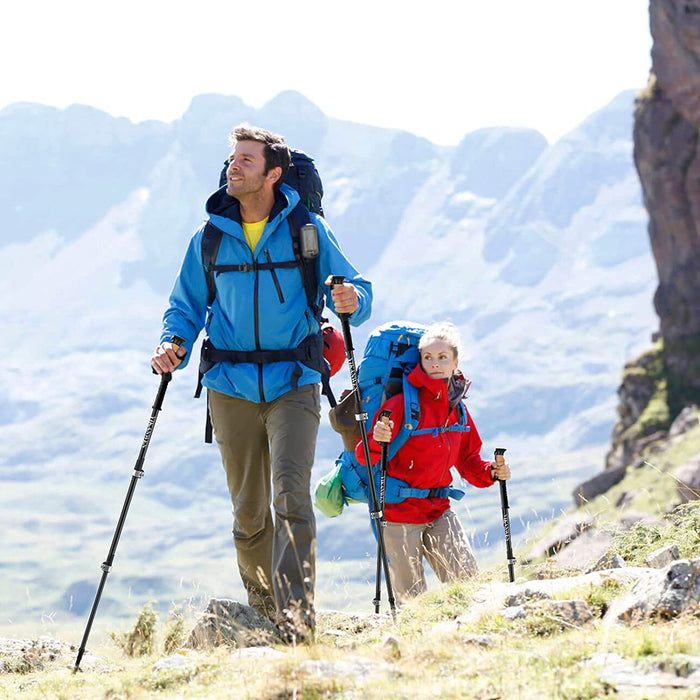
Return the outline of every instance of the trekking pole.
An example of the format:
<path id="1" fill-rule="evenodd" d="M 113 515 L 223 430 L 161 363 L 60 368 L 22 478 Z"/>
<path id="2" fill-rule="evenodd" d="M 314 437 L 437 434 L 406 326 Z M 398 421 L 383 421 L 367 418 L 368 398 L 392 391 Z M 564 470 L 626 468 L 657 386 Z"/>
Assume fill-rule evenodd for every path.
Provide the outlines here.
<path id="1" fill-rule="evenodd" d="M 146 454 L 159 412 L 162 406 L 168 383 L 171 379 L 171 373 L 163 373 L 153 406 L 152 411 L 138 457 L 136 461 L 127 493 L 107 557 L 101 566 L 102 574 L 77 656 L 73 671 L 75 673 L 80 670 L 80 663 L 85 652 L 88 639 L 107 578 L 110 571 L 131 501 L 138 481 L 144 475 L 143 466 Z M 178 336 L 173 336 L 171 340 L 176 350 L 186 341 Z"/>
<path id="2" fill-rule="evenodd" d="M 384 541 L 384 533 L 381 523 L 384 515 L 379 506 L 366 428 L 367 415 L 363 410 L 349 322 L 349 314 L 340 312 L 339 316 L 341 323 L 346 355 L 355 401 L 356 412 L 355 417 L 359 428 L 367 470 L 370 501 L 370 517 L 375 523 L 378 547 L 378 556 L 384 569 L 388 599 L 392 615 L 395 616 L 395 602 Z M 331 277 L 331 286 L 342 285 L 346 277 L 337 275 Z M 379 600 L 377 596 L 373 602 L 375 609 L 375 613 L 379 613 Z"/>
<path id="3" fill-rule="evenodd" d="M 515 579 L 514 572 L 515 557 L 513 557 L 509 513 L 509 508 L 506 482 L 503 480 L 499 480 L 502 512 L 502 519 L 505 533 L 506 551 L 508 567 L 509 581 L 513 583 Z M 497 466 L 502 466 L 505 462 L 504 454 L 507 450 L 504 448 L 496 448 L 494 452 L 494 460 Z"/>
<path id="4" fill-rule="evenodd" d="M 387 463 L 388 461 L 388 443 L 384 442 L 381 445 L 380 472 L 379 509 L 382 517 L 378 523 L 379 527 L 386 527 L 386 521 L 384 516 L 386 489 Z M 376 605 L 377 607 L 381 599 L 381 581 L 382 559 L 378 544 L 377 551 L 376 584 Z M 387 425 L 390 424 L 391 411 L 384 409 L 379 414 L 378 418 Z"/>

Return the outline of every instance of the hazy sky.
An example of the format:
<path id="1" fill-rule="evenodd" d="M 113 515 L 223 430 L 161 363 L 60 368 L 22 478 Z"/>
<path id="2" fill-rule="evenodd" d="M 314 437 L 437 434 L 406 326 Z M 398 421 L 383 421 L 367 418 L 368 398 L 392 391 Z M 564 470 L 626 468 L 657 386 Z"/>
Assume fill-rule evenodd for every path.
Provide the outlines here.
<path id="1" fill-rule="evenodd" d="M 31 3 L 7 2 L 0 16 L 0 109 L 16 101 L 32 101 L 63 107 L 78 102 L 138 121 L 150 118 L 171 121 L 183 115 L 194 95 L 213 92 L 237 96 L 257 108 L 284 89 L 297 89 L 329 116 L 373 125 L 402 128 L 443 144 L 456 144 L 467 132 L 486 126 L 509 125 L 537 128 L 552 142 L 625 89 L 643 87 L 648 77 L 651 44 L 647 0 L 439 0 L 425 3 L 385 0 L 282 2 L 278 0 L 201 0 L 185 4 L 155 0 L 127 0 L 105 3 L 95 0 L 37 0 Z"/>

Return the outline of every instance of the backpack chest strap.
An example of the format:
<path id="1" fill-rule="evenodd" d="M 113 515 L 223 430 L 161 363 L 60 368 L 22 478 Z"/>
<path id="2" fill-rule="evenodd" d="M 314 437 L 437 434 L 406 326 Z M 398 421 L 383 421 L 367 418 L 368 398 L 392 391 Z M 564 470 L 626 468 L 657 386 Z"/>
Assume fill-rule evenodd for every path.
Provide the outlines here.
<path id="1" fill-rule="evenodd" d="M 295 259 L 290 261 L 274 262 L 259 262 L 225 265 L 227 264 L 215 264 L 205 265 L 206 270 L 217 274 L 227 272 L 256 272 L 261 270 L 288 269 L 300 267 L 300 263 Z"/>
<path id="2" fill-rule="evenodd" d="M 457 423 L 449 426 L 442 426 L 431 428 L 425 428 L 417 429 L 412 432 L 413 436 L 424 434 L 429 434 L 436 438 L 440 434 L 450 432 L 470 432 L 470 426 Z"/>

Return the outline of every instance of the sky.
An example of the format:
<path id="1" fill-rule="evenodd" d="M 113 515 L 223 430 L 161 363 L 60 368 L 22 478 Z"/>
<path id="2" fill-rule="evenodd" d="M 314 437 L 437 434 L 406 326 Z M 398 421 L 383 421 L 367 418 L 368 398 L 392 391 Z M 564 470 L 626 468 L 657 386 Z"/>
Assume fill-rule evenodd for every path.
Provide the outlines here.
<path id="1" fill-rule="evenodd" d="M 28 101 L 64 108 L 73 103 L 85 104 L 136 121 L 155 119 L 170 122 L 182 116 L 194 96 L 207 93 L 235 95 L 251 106 L 259 107 L 285 89 L 300 91 L 329 117 L 378 126 L 403 129 L 444 145 L 457 144 L 465 134 L 483 127 L 510 126 L 537 128 L 552 143 L 624 90 L 643 88 L 649 75 L 651 42 L 647 0 L 438 0 L 426 3 L 407 0 L 301 0 L 283 2 L 279 0 L 199 0 L 191 3 L 133 0 L 105 3 L 95 0 L 36 0 L 32 3 L 6 2 L 0 15 L 0 110 L 13 102 Z"/>

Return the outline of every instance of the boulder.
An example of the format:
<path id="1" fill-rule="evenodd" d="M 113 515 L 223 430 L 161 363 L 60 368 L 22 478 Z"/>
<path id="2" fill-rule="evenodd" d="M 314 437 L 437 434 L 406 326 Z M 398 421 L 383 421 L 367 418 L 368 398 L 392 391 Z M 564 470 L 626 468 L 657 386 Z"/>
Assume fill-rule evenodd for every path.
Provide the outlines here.
<path id="1" fill-rule="evenodd" d="M 658 549 L 648 555 L 646 559 L 647 565 L 652 568 L 663 568 L 669 565 L 673 562 L 679 559 L 679 551 L 677 545 L 673 544 Z"/>
<path id="2" fill-rule="evenodd" d="M 626 467 L 617 467 L 619 468 L 607 469 L 602 472 L 577 486 L 573 493 L 574 502 L 576 506 L 584 505 L 596 497 L 606 492 L 624 478 L 626 471 Z"/>
<path id="3" fill-rule="evenodd" d="M 583 570 L 602 557 L 610 548 L 613 538 L 612 532 L 592 528 L 585 531 L 567 546 L 556 553 L 553 558 L 559 566 L 565 569 L 572 569 Z"/>
<path id="4" fill-rule="evenodd" d="M 590 573 L 596 571 L 600 571 L 612 569 L 617 569 L 625 567 L 626 563 L 622 557 L 617 552 L 610 550 L 604 554 L 591 566 L 584 573 Z"/>
<path id="5" fill-rule="evenodd" d="M 686 610 L 697 610 L 700 600 L 700 558 L 676 561 L 664 569 L 651 570 L 648 576 L 639 579 L 628 592 L 613 600 L 603 619 L 603 623 L 607 626 L 623 623 L 633 624 L 647 618 L 654 617 L 668 619 L 676 617 Z"/>
<path id="6" fill-rule="evenodd" d="M 691 458 L 680 467 L 674 475 L 678 482 L 677 489 L 680 503 L 686 503 L 700 498 L 700 453 Z"/>
<path id="7" fill-rule="evenodd" d="M 223 645 L 238 647 L 266 646 L 280 639 L 276 625 L 266 617 L 251 607 L 228 599 L 218 599 L 212 598 L 201 618 L 197 622 L 188 639 L 187 646 L 194 649 L 207 648 Z"/>
<path id="8" fill-rule="evenodd" d="M 697 426 L 700 422 L 700 414 L 697 406 L 691 405 L 684 408 L 674 420 L 669 430 L 669 436 L 674 437 L 680 435 Z"/>
<path id="9" fill-rule="evenodd" d="M 568 545 L 584 532 L 593 526 L 595 520 L 594 516 L 576 513 L 562 517 L 556 524 L 551 531 L 539 542 L 532 548 L 528 556 L 530 560 L 537 559 L 543 556 L 552 556 Z"/>

